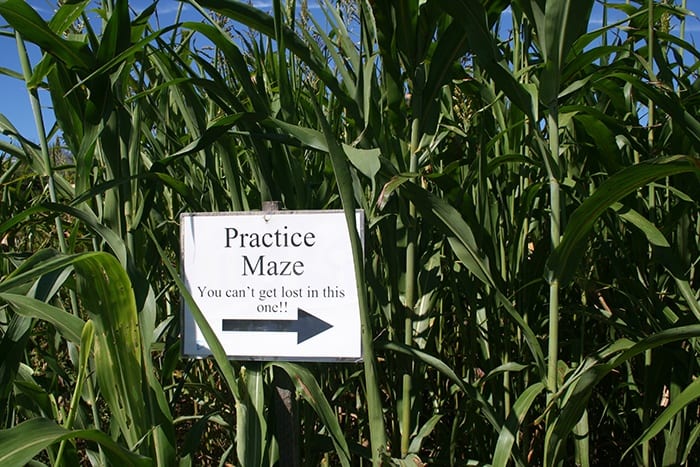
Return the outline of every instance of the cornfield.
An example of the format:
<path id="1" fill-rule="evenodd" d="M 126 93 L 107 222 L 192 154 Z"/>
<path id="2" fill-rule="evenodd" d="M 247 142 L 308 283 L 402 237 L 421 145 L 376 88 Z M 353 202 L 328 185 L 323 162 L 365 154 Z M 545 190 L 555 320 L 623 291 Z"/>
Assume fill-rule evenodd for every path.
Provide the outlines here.
<path id="1" fill-rule="evenodd" d="M 698 20 L 683 0 L 535 0 L 273 1 L 268 10 L 235 0 L 183 0 L 174 24 L 159 24 L 157 2 L 140 9 L 126 0 L 60 1 L 48 20 L 22 0 L 2 0 L 0 40 L 14 43 L 22 69 L 0 71 L 25 83 L 37 134 L 22 134 L 0 114 L 0 235 L 0 464 L 5 465 L 468 465 L 698 465 L 700 461 L 700 338 L 700 53 L 685 34 Z M 365 211 L 364 250 L 354 249 L 364 356 L 362 363 L 231 362 L 210 333 L 211 359 L 182 358 L 180 308 L 187 302 L 204 334 L 208 325 L 179 277 L 181 213 L 258 210 L 267 201 L 279 201 L 285 209 Z M 295 409 L 293 450 L 280 438 L 284 421 L 273 400 L 287 380 Z M 41 48 L 41 60 L 30 60 L 27 44 Z M 46 125 L 41 109 L 50 108 L 54 118 Z"/>

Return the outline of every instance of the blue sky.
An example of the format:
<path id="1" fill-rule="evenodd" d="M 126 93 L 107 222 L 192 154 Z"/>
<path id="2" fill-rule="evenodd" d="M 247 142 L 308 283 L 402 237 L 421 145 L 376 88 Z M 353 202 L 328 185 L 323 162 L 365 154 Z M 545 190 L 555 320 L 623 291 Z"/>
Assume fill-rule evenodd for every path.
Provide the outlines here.
<path id="1" fill-rule="evenodd" d="M 29 98 L 24 83 L 0 73 L 0 87 L 3 96 L 0 102 L 0 111 L 18 130 L 20 134 L 33 141 L 38 141 L 37 133 Z M 21 68 L 16 47 L 16 43 L 13 37 L 0 36 L 0 68 L 8 69 L 21 74 Z M 179 3 L 173 0 L 161 0 L 158 11 L 161 25 L 169 24 L 174 21 L 174 16 Z M 56 0 L 26 0 L 43 18 L 47 19 L 51 17 L 55 9 Z M 53 123 L 51 116 L 50 101 L 47 91 L 41 91 L 40 98 L 46 121 L 47 132 Z M 32 65 L 36 64 L 41 56 L 37 47 L 26 43 Z M 136 11 L 140 11 L 152 2 L 145 0 L 133 0 L 129 2 Z M 0 18 L 0 24 L 5 26 L 6 22 Z"/>
<path id="2" fill-rule="evenodd" d="M 31 140 L 37 140 L 35 127 L 28 96 L 23 83 L 0 73 L 0 88 L 2 92 L 2 98 L 0 102 L 0 111 L 19 131 L 23 135 Z M 21 72 L 14 38 L 0 35 L 0 68 Z M 161 26 L 172 23 L 179 4 L 176 0 L 161 0 L 158 9 L 158 13 Z M 55 7 L 55 0 L 28 0 L 29 4 L 45 18 L 50 18 Z M 697 38 L 696 44 L 700 45 L 700 20 L 696 17 L 689 19 L 686 23 L 686 31 L 687 39 L 692 42 Z M 40 96 L 45 115 L 48 120 L 51 114 L 50 101 L 46 92 L 42 92 Z M 131 7 L 138 12 L 151 3 L 150 0 L 130 0 Z M 255 6 L 264 10 L 269 10 L 272 6 L 272 0 L 262 0 L 253 2 Z M 40 56 L 36 48 L 28 44 L 32 64 L 36 64 Z M 687 0 L 688 9 L 695 12 L 700 11 L 700 0 Z M 599 4 L 591 22 L 592 26 L 602 24 Z M 198 18 L 198 14 L 189 10 L 188 19 Z M 47 126 L 51 125 L 54 121 L 47 121 Z M 0 19 L 0 24 L 4 24 L 4 20 Z M 308 3 L 318 3 L 313 0 Z"/>
<path id="3" fill-rule="evenodd" d="M 24 83 L 17 79 L 9 77 L 5 73 L 0 73 L 0 87 L 2 98 L 0 102 L 0 114 L 4 115 L 17 129 L 20 134 L 33 141 L 38 141 L 37 133 L 28 95 Z M 21 74 L 21 67 L 18 56 L 14 37 L 0 36 L 0 70 L 7 69 Z M 173 0 L 160 0 L 158 7 L 158 17 L 161 27 L 173 23 L 180 2 Z M 49 19 L 55 10 L 56 0 L 27 0 L 28 4 L 32 6 L 43 18 Z M 50 101 L 47 91 L 41 91 L 40 97 L 46 122 L 47 132 L 53 123 L 51 116 Z M 130 7 L 138 13 L 151 4 L 153 0 L 130 0 Z M 199 20 L 200 16 L 190 5 L 184 5 L 185 10 L 183 20 Z M 32 65 L 36 64 L 41 56 L 38 48 L 26 43 Z M 272 0 L 252 1 L 254 6 L 267 11 L 272 8 Z M 0 17 L 0 27 L 5 26 L 6 22 Z M 7 138 L 0 133 L 0 138 Z M 318 3 L 311 0 L 308 3 Z"/>

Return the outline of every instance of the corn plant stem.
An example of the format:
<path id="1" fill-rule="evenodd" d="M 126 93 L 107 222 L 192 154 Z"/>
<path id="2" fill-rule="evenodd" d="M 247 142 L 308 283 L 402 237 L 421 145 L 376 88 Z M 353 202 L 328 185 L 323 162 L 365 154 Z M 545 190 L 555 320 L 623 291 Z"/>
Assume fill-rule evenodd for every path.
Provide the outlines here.
<path id="1" fill-rule="evenodd" d="M 526 55 L 527 45 L 527 41 L 523 41 L 523 25 L 522 20 L 513 16 L 514 46 L 514 75 L 520 76 L 520 80 L 524 83 L 528 83 L 528 74 L 520 72 L 527 64 Z M 530 219 L 525 216 L 523 223 L 521 242 L 527 251 L 529 239 Z M 523 127 L 522 141 L 527 141 L 530 136 L 530 125 L 526 124 Z M 521 178 L 520 183 L 520 188 L 521 192 L 525 192 L 529 184 L 528 178 Z M 518 348 L 522 345 L 522 335 L 521 328 L 517 327 L 516 340 Z M 524 145 L 523 148 L 525 156 L 529 156 L 530 149 L 528 145 Z M 523 310 L 523 319 L 527 323 L 529 318 L 527 310 Z M 529 386 L 529 375 L 525 375 L 524 381 L 525 387 Z M 511 407 L 507 406 L 506 417 L 509 416 L 510 408 Z"/>
<path id="2" fill-rule="evenodd" d="M 649 409 L 650 405 L 648 401 L 649 396 L 647 391 L 645 391 L 645 396 L 643 399 L 641 412 L 642 424 L 644 428 L 649 427 L 651 416 Z M 644 352 L 644 381 L 649 381 L 651 376 L 652 368 L 652 352 L 650 348 Z M 647 441 L 641 444 L 643 464 L 646 466 L 651 465 L 651 448 L 649 442 Z"/>
<path id="3" fill-rule="evenodd" d="M 57 200 L 52 164 L 50 159 L 49 150 L 41 108 L 38 93 L 36 88 L 28 88 L 29 97 L 35 124 L 37 130 L 44 168 L 48 179 L 47 182 L 50 201 L 55 204 Z M 15 35 L 19 57 L 25 82 L 29 82 L 32 72 L 28 54 L 22 38 L 18 31 Z M 54 218 L 60 250 L 63 254 L 67 252 L 67 247 L 64 236 L 64 231 L 60 215 Z"/>
<path id="4" fill-rule="evenodd" d="M 133 234 L 130 227 L 132 214 L 131 191 L 131 183 L 121 184 L 119 191 L 120 200 L 122 204 L 122 210 L 120 218 L 120 225 L 123 230 L 123 234 L 126 239 L 127 247 L 130 253 L 133 254 L 134 248 L 134 241 Z M 120 176 L 123 177 L 129 174 L 129 153 L 130 149 L 123 137 L 119 137 L 120 163 Z M 122 119 L 117 116 L 117 122 L 118 134 L 127 133 L 128 129 L 122 123 Z"/>
<path id="5" fill-rule="evenodd" d="M 654 0 L 648 0 L 648 36 L 647 41 L 648 55 L 647 57 L 650 75 L 649 79 L 654 82 L 656 79 L 653 69 L 654 55 Z M 648 101 L 648 119 L 647 124 L 648 130 L 647 134 L 648 140 L 648 156 L 652 159 L 654 152 L 654 135 L 653 131 L 655 120 L 654 101 L 650 98 Z M 654 218 L 655 196 L 653 183 L 648 186 L 648 199 L 650 215 L 652 222 Z"/>
<path id="6" fill-rule="evenodd" d="M 603 47 L 608 47 L 608 28 L 607 30 L 608 24 L 608 6 L 607 2 L 603 3 L 602 16 L 602 27 L 604 30 L 602 37 L 602 43 Z M 608 56 L 604 55 L 601 59 L 601 66 L 608 66 Z"/>
<path id="7" fill-rule="evenodd" d="M 634 163 L 637 164 L 641 161 L 639 152 L 635 149 L 633 152 Z M 626 3 L 628 5 L 630 4 L 630 0 L 626 0 L 625 4 Z"/>
<path id="8" fill-rule="evenodd" d="M 67 429 L 72 429 L 75 419 L 84 384 L 87 379 L 87 372 L 89 368 L 88 360 L 92 347 L 94 339 L 94 330 L 92 321 L 88 321 L 84 326 L 81 338 L 80 363 L 78 369 L 78 373 L 69 411 L 63 426 Z M 60 444 L 59 450 L 56 456 L 55 467 L 60 467 L 67 440 L 63 440 Z"/>
<path id="9" fill-rule="evenodd" d="M 549 139 L 551 158 L 556 167 L 549 168 L 550 208 L 550 238 L 553 251 L 559 246 L 561 235 L 560 184 L 554 169 L 558 169 L 559 161 L 558 104 L 553 104 L 550 108 L 548 120 Z M 549 322 L 548 345 L 548 360 L 547 383 L 552 395 L 557 390 L 557 372 L 559 337 L 559 281 L 557 277 L 553 277 L 550 281 L 549 290 Z"/>
<path id="10" fill-rule="evenodd" d="M 653 69 L 654 55 L 654 0 L 648 0 L 648 17 L 647 44 L 648 54 L 647 58 L 650 71 L 650 80 L 655 80 Z M 648 149 L 648 156 L 653 158 L 654 138 L 653 128 L 655 120 L 654 109 L 654 101 L 648 98 L 648 119 L 647 123 L 648 131 L 647 135 Z M 655 218 L 655 196 L 653 184 L 649 184 L 648 191 L 648 205 L 650 220 L 653 222 Z M 650 465 L 651 453 L 651 449 L 649 441 L 642 442 L 642 457 L 644 465 Z M 650 380 L 647 376 L 651 370 L 652 358 L 651 350 L 645 350 L 645 363 L 644 367 L 645 381 Z M 650 416 L 647 404 L 643 404 L 642 415 L 642 426 L 647 427 L 650 421 Z"/>
<path id="11" fill-rule="evenodd" d="M 140 131 L 142 115 L 140 100 L 136 100 L 132 116 L 131 135 L 129 140 L 128 155 L 127 161 L 131 175 L 137 175 L 139 164 L 140 140 Z M 138 182 L 135 177 L 128 186 L 129 191 L 127 197 L 124 201 L 124 211 L 126 226 L 127 246 L 132 255 L 135 254 L 134 234 L 136 214 L 133 209 L 136 204 L 135 195 L 138 195 Z M 139 72 L 139 84 L 140 88 L 144 88 L 144 72 L 143 68 Z"/>
<path id="12" fill-rule="evenodd" d="M 679 37 L 681 40 L 685 40 L 686 23 L 686 19 L 685 15 L 680 18 L 680 24 Z M 685 10 L 687 9 L 687 0 L 682 0 L 681 4 L 681 8 Z"/>
<path id="13" fill-rule="evenodd" d="M 412 317 L 414 312 L 416 299 L 416 273 L 417 253 L 416 249 L 417 233 L 416 207 L 413 203 L 409 203 L 409 214 L 407 230 L 408 237 L 406 251 L 405 298 L 404 337 L 404 344 L 408 347 L 413 346 L 413 326 Z M 406 457 L 409 448 L 411 429 L 411 400 L 412 388 L 411 363 L 409 360 L 406 364 L 402 380 L 401 419 L 401 456 Z M 415 173 L 418 165 L 418 155 L 420 119 L 415 117 L 412 122 L 410 148 L 409 172 Z"/>
<path id="14" fill-rule="evenodd" d="M 588 421 L 588 411 L 585 409 L 581 418 L 574 428 L 573 432 L 574 432 L 576 441 L 575 444 L 575 450 L 576 466 L 587 467 L 590 465 L 589 446 L 590 442 L 589 431 L 590 429 Z"/>
<path id="15" fill-rule="evenodd" d="M 177 8 L 174 20 L 173 19 L 173 24 L 178 24 L 181 20 L 182 11 L 184 4 L 184 2 L 179 2 Z M 172 33 L 171 38 L 170 44 L 173 48 L 175 45 L 178 33 L 179 28 L 175 28 Z"/>
<path id="16" fill-rule="evenodd" d="M 550 240 L 552 252 L 559 246 L 561 235 L 561 196 L 559 179 L 561 171 L 560 157 L 558 105 L 556 100 L 548 105 L 547 125 L 549 140 L 549 157 L 544 157 L 549 179 L 550 203 Z M 554 274 L 549 280 L 548 338 L 547 385 L 549 391 L 547 398 L 548 404 L 555 403 L 554 396 L 557 392 L 558 382 L 559 319 L 559 278 Z M 556 459 L 549 459 L 550 449 L 545 447 L 544 465 L 553 465 Z M 546 424 L 549 429 L 555 421 L 554 411 L 549 411 L 546 418 Z"/>
<path id="17" fill-rule="evenodd" d="M 680 19 L 680 26 L 679 37 L 681 40 L 685 40 L 686 34 L 685 35 L 686 27 L 686 17 L 684 14 Z M 666 180 L 667 192 L 667 197 L 666 199 L 667 203 L 665 207 L 667 213 L 670 209 L 669 203 L 670 197 L 668 192 L 670 185 L 668 177 Z M 687 0 L 682 0 L 681 4 L 681 8 L 685 10 L 687 9 Z M 679 87 L 678 93 L 680 96 L 681 90 Z M 682 54 L 685 55 L 685 49 Z"/>
<path id="18" fill-rule="evenodd" d="M 12 176 L 23 163 L 22 159 L 15 159 L 10 166 L 4 173 L 0 174 L 0 185 L 4 185 Z"/>

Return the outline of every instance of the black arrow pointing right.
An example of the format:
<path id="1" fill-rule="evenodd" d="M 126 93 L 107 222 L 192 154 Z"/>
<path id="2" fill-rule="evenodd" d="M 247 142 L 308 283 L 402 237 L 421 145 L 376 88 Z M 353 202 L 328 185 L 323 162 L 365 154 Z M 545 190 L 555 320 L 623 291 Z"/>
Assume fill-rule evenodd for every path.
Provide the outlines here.
<path id="1" fill-rule="evenodd" d="M 296 320 L 254 320 L 246 319 L 242 320 L 234 319 L 222 319 L 222 330 L 236 332 L 297 332 L 297 343 L 299 344 L 333 327 L 334 326 L 299 308 L 298 307 L 298 316 Z"/>

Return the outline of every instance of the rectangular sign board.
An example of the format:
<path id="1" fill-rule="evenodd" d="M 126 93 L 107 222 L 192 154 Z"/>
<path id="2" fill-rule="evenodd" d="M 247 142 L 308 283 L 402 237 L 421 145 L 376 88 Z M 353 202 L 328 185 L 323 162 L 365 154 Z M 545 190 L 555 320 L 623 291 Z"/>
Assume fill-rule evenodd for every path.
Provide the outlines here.
<path id="1" fill-rule="evenodd" d="M 324 361 L 359 361 L 362 357 L 358 295 L 349 232 L 343 211 L 251 211 L 224 213 L 187 213 L 180 216 L 181 250 L 181 271 L 186 287 L 231 359 L 245 360 Z M 188 307 L 183 299 L 183 354 L 201 358 L 212 354 Z M 358 232 L 363 240 L 364 212 L 357 210 L 356 217 Z"/>

